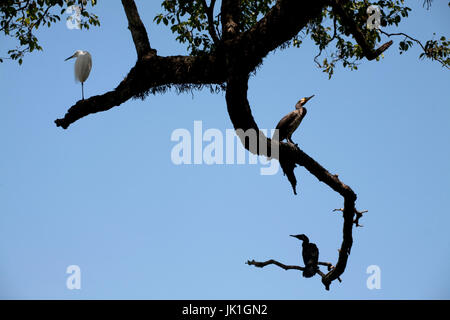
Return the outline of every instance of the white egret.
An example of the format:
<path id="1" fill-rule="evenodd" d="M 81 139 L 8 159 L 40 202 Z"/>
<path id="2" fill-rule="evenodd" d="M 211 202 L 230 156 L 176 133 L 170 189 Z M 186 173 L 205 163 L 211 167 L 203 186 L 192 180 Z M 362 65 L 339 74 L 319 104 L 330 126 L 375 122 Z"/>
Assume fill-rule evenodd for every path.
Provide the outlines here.
<path id="1" fill-rule="evenodd" d="M 76 58 L 75 66 L 74 70 L 75 76 L 75 80 L 81 82 L 82 88 L 82 98 L 84 101 L 84 83 L 87 79 L 90 73 L 92 66 L 92 58 L 89 52 L 81 50 L 77 50 L 72 56 L 64 60 L 66 61 L 73 58 Z"/>

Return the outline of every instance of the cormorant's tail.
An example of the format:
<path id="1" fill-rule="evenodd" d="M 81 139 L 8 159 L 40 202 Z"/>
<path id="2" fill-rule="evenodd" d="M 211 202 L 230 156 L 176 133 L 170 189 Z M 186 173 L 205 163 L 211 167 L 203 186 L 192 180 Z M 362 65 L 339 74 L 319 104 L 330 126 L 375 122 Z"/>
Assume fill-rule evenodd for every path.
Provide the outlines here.
<path id="1" fill-rule="evenodd" d="M 305 278 L 309 278 L 314 276 L 316 274 L 317 270 L 317 266 L 311 265 L 306 265 L 304 271 L 303 270 L 303 275 Z"/>

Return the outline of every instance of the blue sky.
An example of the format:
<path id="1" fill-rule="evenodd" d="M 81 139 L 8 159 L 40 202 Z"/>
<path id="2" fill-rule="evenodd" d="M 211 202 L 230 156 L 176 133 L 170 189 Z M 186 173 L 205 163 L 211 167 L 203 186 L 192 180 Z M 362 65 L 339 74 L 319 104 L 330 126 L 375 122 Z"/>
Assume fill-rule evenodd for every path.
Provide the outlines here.
<path id="1" fill-rule="evenodd" d="M 288 49 L 270 54 L 249 84 L 249 98 L 255 118 L 261 128 L 272 129 L 302 96 L 317 95 L 308 104 L 308 115 L 293 138 L 302 149 L 353 188 L 358 195 L 357 208 L 370 210 L 360 222 L 365 226 L 354 230 L 354 245 L 342 283 L 334 282 L 327 293 L 318 278 L 304 279 L 297 271 L 285 271 L 273 266 L 260 269 L 245 265 L 247 259 L 263 260 L 273 258 L 288 264 L 301 264 L 300 242 L 287 235 L 305 233 L 320 248 L 320 260 L 336 262 L 342 235 L 342 217 L 331 210 L 342 206 L 342 198 L 301 168 L 296 169 L 299 195 L 294 196 L 284 175 L 260 176 L 258 165 L 173 165 L 170 156 L 175 143 L 169 139 L 174 129 L 183 128 L 193 132 L 194 120 L 202 120 L 203 128 L 232 129 L 226 109 L 224 93 L 212 94 L 206 91 L 178 95 L 174 92 L 148 97 L 145 101 L 133 100 L 107 112 L 88 116 L 64 131 L 52 123 L 81 97 L 80 86 L 73 81 L 73 62 L 63 62 L 78 49 L 88 50 L 93 55 L 93 69 L 84 89 L 87 97 L 111 90 L 120 82 L 137 60 L 123 10 L 119 1 L 103 1 L 94 10 L 101 19 L 102 26 L 88 31 L 68 30 L 63 22 L 37 33 L 45 51 L 26 56 L 23 66 L 7 61 L 0 65 L 0 148 L 0 298 L 52 299 L 450 299 L 449 252 L 450 111 L 449 72 L 436 63 L 418 60 L 419 48 L 398 55 L 398 38 L 380 63 L 363 61 L 357 73 L 339 68 L 331 81 L 312 62 L 317 49 L 307 41 L 301 49 Z M 429 12 L 413 1 L 413 13 L 398 29 L 425 41 L 434 34 L 450 36 L 447 1 L 436 1 Z M 158 1 L 137 1 L 141 16 L 148 29 L 152 46 L 162 55 L 185 54 L 185 49 L 165 27 L 153 24 L 152 19 L 160 10 Z M 81 290 L 68 290 L 66 269 L 70 264 L 81 267 Z M 381 290 L 368 290 L 366 268 L 377 264 L 381 270 Z M 1 53 L 15 44 L 1 36 Z"/>

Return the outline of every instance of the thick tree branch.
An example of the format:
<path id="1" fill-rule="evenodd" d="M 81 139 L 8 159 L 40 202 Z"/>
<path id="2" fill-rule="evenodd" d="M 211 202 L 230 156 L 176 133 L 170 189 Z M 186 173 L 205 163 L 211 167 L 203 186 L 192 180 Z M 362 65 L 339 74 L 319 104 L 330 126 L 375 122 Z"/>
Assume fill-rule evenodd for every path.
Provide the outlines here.
<path id="1" fill-rule="evenodd" d="M 150 44 L 147 33 L 146 29 L 140 18 L 136 5 L 134 0 L 121 0 L 123 7 L 125 11 L 129 26 L 128 27 L 132 35 L 133 41 L 135 45 L 137 53 L 138 59 L 140 59 L 146 55 L 151 53 L 156 54 L 156 51 L 152 50 Z"/>
<path id="2" fill-rule="evenodd" d="M 346 11 L 342 5 L 344 3 L 349 1 L 347 0 L 331 0 L 331 4 L 335 13 L 341 18 L 341 23 L 345 25 L 351 33 L 361 48 L 365 57 L 369 60 L 374 60 L 392 45 L 393 41 L 389 41 L 378 48 L 379 49 L 374 50 L 372 46 L 368 44 L 365 35 L 350 15 Z"/>
<path id="3" fill-rule="evenodd" d="M 139 94 L 138 90 L 147 91 L 160 86 L 183 83 L 210 84 L 221 84 L 226 81 L 225 52 L 233 52 L 233 59 L 240 60 L 241 66 L 249 72 L 255 69 L 267 54 L 297 34 L 308 22 L 312 18 L 319 14 L 326 4 L 326 0 L 316 0 L 311 5 L 309 1 L 285 0 L 278 0 L 273 9 L 250 30 L 243 34 L 236 35 L 233 28 L 227 31 L 228 37 L 236 37 L 227 41 L 227 45 L 216 51 L 214 56 L 209 56 L 205 58 L 195 57 L 177 57 L 175 64 L 171 66 L 172 57 L 155 57 L 151 54 L 142 63 L 138 63 L 130 72 L 129 76 L 114 90 L 103 95 L 80 101 L 69 109 L 64 118 L 54 121 L 58 126 L 65 128 L 79 119 L 89 114 L 107 110 L 122 103 Z M 145 28 L 140 19 L 134 0 L 122 0 L 138 55 L 140 61 L 148 52 L 153 53 L 149 43 Z M 222 23 L 230 23 L 236 20 L 239 14 L 232 5 L 236 4 L 239 0 L 223 0 L 222 5 Z M 148 74 L 149 78 L 139 77 L 139 82 L 129 78 L 133 73 Z M 204 68 L 192 68 L 193 64 L 198 65 L 195 61 L 205 63 Z M 231 48 L 241 48 L 234 52 Z M 224 20 L 223 11 L 228 18 Z"/>
<path id="4" fill-rule="evenodd" d="M 249 30 L 240 34 L 234 39 L 226 43 L 229 48 L 238 48 L 238 52 L 240 59 L 245 61 L 245 67 L 248 72 L 253 71 L 261 62 L 266 55 L 291 39 L 296 35 L 313 19 L 319 16 L 324 8 L 328 5 L 328 1 L 324 0 L 307 1 L 289 0 L 278 0 L 271 10 Z"/>
<path id="5" fill-rule="evenodd" d="M 64 117 L 55 121 L 56 125 L 66 129 L 73 123 L 81 118 L 90 114 L 108 110 L 123 103 L 128 100 L 134 97 L 142 97 L 149 91 L 153 93 L 178 85 L 191 85 L 214 84 L 221 85 L 226 81 L 224 64 L 214 56 L 202 56 L 198 57 L 182 56 L 172 56 L 168 57 L 152 56 L 146 56 L 133 67 L 127 76 L 119 85 L 115 90 L 106 93 L 102 95 L 92 97 L 88 99 L 79 101 L 67 111 Z"/>
<path id="6" fill-rule="evenodd" d="M 251 146 L 246 142 L 244 137 L 240 136 L 243 145 L 251 152 L 280 159 L 280 163 L 293 163 L 304 167 L 320 181 L 322 181 L 344 198 L 344 203 L 343 214 L 344 218 L 343 233 L 343 239 L 338 259 L 336 266 L 325 275 L 322 281 L 328 291 L 331 282 L 339 278 L 345 270 L 348 258 L 353 242 L 352 233 L 355 211 L 355 207 L 356 195 L 351 188 L 340 181 L 337 175 L 333 175 L 312 158 L 297 147 L 286 143 L 279 143 L 266 138 L 267 148 L 262 148 L 258 145 L 256 148 Z M 259 131 L 258 127 L 252 115 L 249 103 L 247 98 L 248 82 L 248 76 L 238 73 L 242 68 L 237 64 L 227 66 L 234 71 L 229 77 L 227 83 L 226 99 L 230 118 L 235 128 L 245 131 L 249 129 L 255 130 L 263 137 L 263 133 Z M 279 146 L 279 153 L 278 157 L 270 148 Z"/>
<path id="7" fill-rule="evenodd" d="M 311 173 L 320 181 L 326 184 L 335 191 L 339 193 L 341 196 L 356 200 L 356 195 L 351 188 L 340 181 L 337 175 L 333 175 L 316 161 L 299 148 L 291 144 L 269 140 L 267 142 L 267 151 L 262 148 L 257 150 L 255 149 L 248 150 L 252 152 L 258 151 L 262 155 L 278 158 L 271 154 L 271 146 L 278 147 L 280 160 L 289 159 L 295 163 L 306 168 Z M 235 68 L 238 68 L 229 79 L 227 83 L 226 99 L 229 115 L 235 129 L 241 129 L 244 131 L 252 129 L 259 133 L 259 135 L 267 139 L 259 129 L 252 115 L 249 103 L 247 99 L 248 81 L 248 76 L 237 73 L 241 67 L 235 64 Z M 243 144 L 249 148 L 248 144 Z"/>
<path id="8" fill-rule="evenodd" d="M 226 40 L 233 38 L 238 34 L 239 30 L 240 5 L 240 0 L 222 0 L 221 11 L 222 34 L 222 38 Z"/>

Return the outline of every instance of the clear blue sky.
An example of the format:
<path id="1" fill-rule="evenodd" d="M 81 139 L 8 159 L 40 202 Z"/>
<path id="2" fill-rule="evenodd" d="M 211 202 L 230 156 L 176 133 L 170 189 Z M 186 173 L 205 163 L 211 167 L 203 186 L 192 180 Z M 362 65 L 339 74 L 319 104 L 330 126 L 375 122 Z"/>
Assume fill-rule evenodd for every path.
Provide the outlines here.
<path id="1" fill-rule="evenodd" d="M 232 129 L 223 93 L 212 95 L 207 91 L 178 95 L 174 92 L 131 101 L 109 111 L 85 117 L 65 131 L 53 125 L 54 119 L 61 117 L 80 97 L 80 86 L 73 81 L 73 62 L 63 62 L 77 49 L 89 50 L 93 57 L 93 69 L 85 87 L 86 96 L 101 94 L 116 87 L 136 61 L 135 51 L 120 1 L 102 1 L 94 10 L 100 17 L 102 26 L 88 31 L 68 30 L 63 22 L 37 33 L 45 51 L 27 55 L 22 66 L 8 61 L 0 65 L 0 262 L 0 298 L 124 299 L 407 299 L 450 298 L 450 238 L 448 229 L 450 224 L 450 112 L 449 73 L 436 63 L 418 60 L 418 47 L 400 56 L 395 44 L 380 63 L 364 61 L 357 73 L 339 68 L 331 81 L 312 62 L 317 49 L 308 41 L 299 49 L 289 49 L 270 54 L 249 85 L 249 97 L 255 118 L 261 128 L 273 128 L 281 117 L 291 110 L 300 97 L 315 94 L 303 124 L 293 137 L 302 149 L 353 188 L 358 195 L 357 208 L 370 210 L 360 222 L 365 226 L 354 230 L 354 245 L 342 283 L 334 282 L 328 293 L 318 278 L 304 279 L 297 271 L 285 271 L 274 266 L 258 269 L 244 264 L 247 259 L 263 260 L 273 258 L 288 264 L 300 264 L 300 242 L 287 235 L 305 233 L 320 247 L 320 260 L 336 262 L 342 235 L 342 217 L 331 210 L 343 206 L 342 198 L 301 168 L 296 168 L 299 196 L 294 196 L 287 180 L 281 172 L 273 176 L 261 176 L 257 165 L 176 166 L 171 161 L 171 133 L 179 127 L 192 131 L 194 120 L 202 120 L 204 128 Z M 436 1 L 429 12 L 418 1 L 411 1 L 414 11 L 399 29 L 423 40 L 429 39 L 433 32 L 449 37 L 448 1 Z M 185 54 L 184 47 L 176 42 L 169 30 L 152 22 L 153 17 L 160 12 L 159 1 L 137 1 L 141 16 L 148 29 L 152 46 L 162 55 Z M 81 268 L 82 290 L 66 289 L 66 267 L 77 264 Z M 366 267 L 377 264 L 381 269 L 381 290 L 367 290 Z M 15 44 L 1 36 L 1 53 Z"/>

